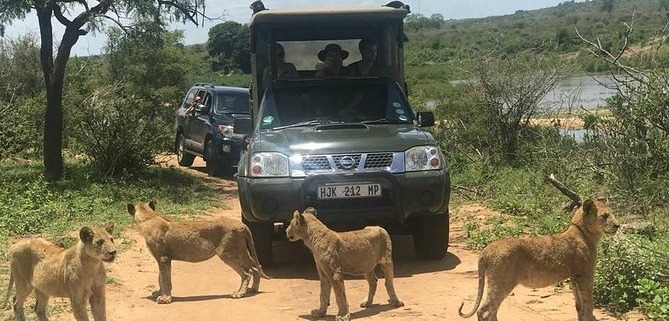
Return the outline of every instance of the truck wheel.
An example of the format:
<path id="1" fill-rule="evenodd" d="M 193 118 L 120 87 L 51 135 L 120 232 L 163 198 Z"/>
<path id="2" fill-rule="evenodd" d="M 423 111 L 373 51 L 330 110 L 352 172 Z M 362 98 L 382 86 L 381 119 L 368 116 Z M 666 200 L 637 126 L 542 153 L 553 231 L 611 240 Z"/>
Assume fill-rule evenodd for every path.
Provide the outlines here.
<path id="1" fill-rule="evenodd" d="M 414 246 L 416 254 L 420 259 L 429 260 L 441 260 L 445 255 L 448 247 L 449 229 L 448 215 L 427 215 L 429 216 L 416 217 L 414 223 L 413 230 Z"/>
<path id="2" fill-rule="evenodd" d="M 213 140 L 208 140 L 205 146 L 205 157 L 207 173 L 211 176 L 218 177 L 222 176 L 225 172 L 225 168 L 224 168 L 220 158 L 216 150 L 216 146 Z"/>
<path id="3" fill-rule="evenodd" d="M 185 146 L 185 142 L 184 137 L 182 133 L 179 133 L 177 137 L 176 150 L 178 165 L 188 167 L 192 165 L 194 160 L 195 156 L 186 152 Z"/>
<path id="4" fill-rule="evenodd" d="M 269 267 L 273 265 L 273 257 L 272 244 L 274 229 L 273 223 L 250 222 L 242 218 L 242 222 L 248 226 L 251 232 L 254 241 L 255 249 L 257 255 L 260 263 L 263 267 Z"/>

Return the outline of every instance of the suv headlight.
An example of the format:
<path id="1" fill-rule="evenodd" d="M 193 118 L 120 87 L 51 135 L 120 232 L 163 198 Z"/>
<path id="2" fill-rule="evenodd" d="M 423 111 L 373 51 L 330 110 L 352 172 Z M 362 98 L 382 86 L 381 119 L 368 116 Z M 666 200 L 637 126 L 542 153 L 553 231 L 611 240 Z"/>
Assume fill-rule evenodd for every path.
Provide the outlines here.
<path id="1" fill-rule="evenodd" d="M 442 161 L 439 150 L 434 146 L 417 146 L 405 151 L 405 171 L 415 171 L 436 170 L 442 168 Z"/>
<path id="2" fill-rule="evenodd" d="M 257 177 L 284 177 L 289 175 L 289 161 L 287 156 L 279 153 L 267 152 L 260 152 L 252 155 L 250 159 L 250 164 L 249 168 L 250 176 Z"/>
<path id="3" fill-rule="evenodd" d="M 234 126 L 224 125 L 218 125 L 218 130 L 221 135 L 226 136 L 232 136 L 234 132 L 233 127 Z"/>

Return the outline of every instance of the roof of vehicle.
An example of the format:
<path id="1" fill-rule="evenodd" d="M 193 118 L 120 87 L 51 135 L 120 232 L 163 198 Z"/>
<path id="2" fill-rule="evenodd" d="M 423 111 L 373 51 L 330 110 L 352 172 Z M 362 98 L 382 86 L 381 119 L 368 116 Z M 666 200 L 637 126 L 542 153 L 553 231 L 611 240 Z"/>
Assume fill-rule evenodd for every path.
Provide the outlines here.
<path id="1" fill-rule="evenodd" d="M 194 88 L 207 88 L 211 89 L 216 92 L 238 93 L 241 94 L 249 94 L 249 90 L 248 88 L 240 87 L 226 86 L 210 84 L 211 83 L 197 83 L 192 86 Z"/>
<path id="2" fill-rule="evenodd" d="M 254 14 L 251 19 L 250 24 L 273 22 L 302 22 L 330 20 L 339 20 L 344 19 L 357 20 L 380 19 L 402 19 L 411 12 L 405 8 L 395 8 L 386 6 L 370 7 L 372 6 L 360 7 L 321 7 L 313 8 L 266 10 L 260 11 Z"/>

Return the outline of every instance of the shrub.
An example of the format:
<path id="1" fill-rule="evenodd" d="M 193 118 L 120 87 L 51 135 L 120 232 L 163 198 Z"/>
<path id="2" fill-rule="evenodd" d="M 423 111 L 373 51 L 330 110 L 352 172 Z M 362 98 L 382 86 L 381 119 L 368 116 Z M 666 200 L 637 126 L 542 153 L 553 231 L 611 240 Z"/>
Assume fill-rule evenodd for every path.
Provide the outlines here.
<path id="1" fill-rule="evenodd" d="M 45 102 L 43 97 L 30 98 L 28 97 L 19 97 L 14 101 L 8 102 L 6 107 L 0 107 L 0 160 L 11 156 L 32 157 L 39 155 L 42 149 L 43 125 L 43 118 Z"/>
<path id="2" fill-rule="evenodd" d="M 73 117 L 71 136 L 75 139 L 75 150 L 82 153 L 91 161 L 92 169 L 97 173 L 103 176 L 134 175 L 146 169 L 147 166 L 153 163 L 154 156 L 168 145 L 171 138 L 170 134 L 171 120 L 168 115 L 172 111 L 161 110 L 161 106 L 155 106 L 144 99 L 132 96 L 125 96 L 122 90 L 99 89 L 88 99 Z"/>
<path id="3" fill-rule="evenodd" d="M 641 310 L 649 319 L 654 321 L 669 320 L 669 287 L 663 286 L 654 280 L 643 278 L 638 281 L 638 284 L 635 288 L 638 292 L 637 302 Z"/>
<path id="4" fill-rule="evenodd" d="M 652 242 L 643 237 L 634 235 L 628 235 L 611 239 L 605 238 L 601 244 L 601 248 L 598 257 L 598 268 L 595 276 L 594 293 L 595 303 L 617 313 L 625 313 L 638 304 L 638 299 L 646 303 L 650 296 L 650 292 L 658 292 L 646 282 L 639 283 L 642 279 L 657 280 L 662 276 L 668 275 L 669 269 L 669 259 L 665 254 L 669 248 L 667 242 Z M 646 294 L 639 290 L 643 288 Z"/>

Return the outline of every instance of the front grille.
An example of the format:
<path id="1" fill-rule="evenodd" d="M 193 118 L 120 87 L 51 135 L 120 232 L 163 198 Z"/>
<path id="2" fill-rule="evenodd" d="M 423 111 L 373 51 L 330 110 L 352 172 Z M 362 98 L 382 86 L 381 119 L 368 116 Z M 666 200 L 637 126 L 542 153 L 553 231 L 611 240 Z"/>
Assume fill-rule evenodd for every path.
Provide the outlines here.
<path id="1" fill-rule="evenodd" d="M 325 170 L 330 170 L 331 168 L 327 156 L 307 156 L 303 158 L 302 163 L 304 170 L 308 171 Z"/>
<path id="2" fill-rule="evenodd" d="M 357 169 L 359 165 L 361 157 L 360 153 L 355 155 L 334 155 L 333 158 L 334 162 L 338 169 L 342 170 L 346 170 Z"/>
<path id="3" fill-rule="evenodd" d="M 365 168 L 383 168 L 388 167 L 392 165 L 393 157 L 393 153 L 383 153 L 379 154 L 368 154 L 367 158 L 365 162 Z"/>
<path id="4" fill-rule="evenodd" d="M 306 175 L 317 173 L 329 172 L 336 173 L 338 172 L 343 173 L 355 171 L 357 172 L 376 171 L 388 171 L 392 173 L 400 173 L 404 171 L 404 152 L 385 152 L 383 153 L 369 153 L 347 154 L 305 155 L 302 156 L 301 164 L 296 164 L 295 170 L 303 170 Z"/>

